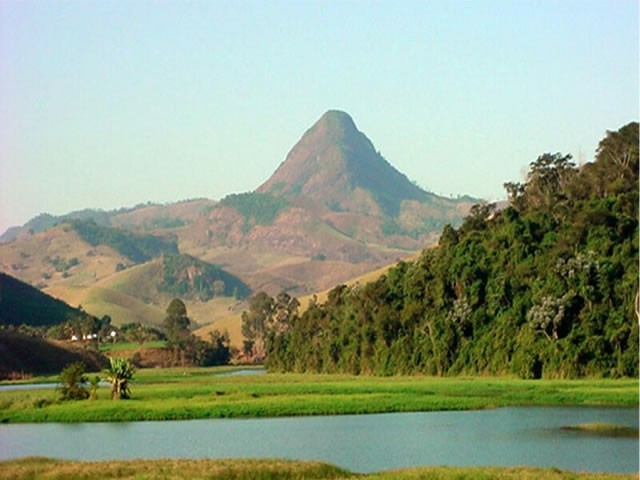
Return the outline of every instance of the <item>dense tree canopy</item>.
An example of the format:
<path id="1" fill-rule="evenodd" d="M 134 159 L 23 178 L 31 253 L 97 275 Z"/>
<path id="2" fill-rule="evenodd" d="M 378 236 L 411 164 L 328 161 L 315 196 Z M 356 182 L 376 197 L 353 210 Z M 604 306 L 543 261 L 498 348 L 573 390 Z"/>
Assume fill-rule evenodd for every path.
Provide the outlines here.
<path id="1" fill-rule="evenodd" d="M 234 194 L 228 195 L 220 201 L 220 206 L 227 207 L 231 207 L 237 210 L 245 219 L 245 228 L 249 228 L 250 223 L 254 223 L 258 225 L 271 225 L 275 220 L 280 212 L 288 207 L 288 201 L 282 197 L 276 196 L 266 193 L 247 192 L 249 193 Z"/>
<path id="2" fill-rule="evenodd" d="M 333 288 L 324 304 L 313 304 L 301 315 L 292 315 L 287 326 L 265 334 L 269 369 L 304 371 L 368 373 L 384 375 L 404 373 L 449 374 L 515 374 L 523 378 L 595 376 L 638 376 L 638 319 L 633 307 L 638 295 L 638 123 L 631 123 L 601 140 L 595 161 L 578 168 L 567 154 L 544 154 L 531 164 L 525 183 L 506 184 L 510 205 L 498 211 L 493 204 L 475 206 L 460 228 L 444 227 L 438 248 L 425 250 L 415 262 L 402 262 L 376 281 L 368 284 Z"/>
<path id="3" fill-rule="evenodd" d="M 274 299 L 264 292 L 260 292 L 251 299 L 249 311 L 242 312 L 242 333 L 250 347 L 246 353 L 258 359 L 265 358 L 265 345 L 269 335 L 273 336 L 288 331 L 299 306 L 299 301 L 283 291 Z"/>

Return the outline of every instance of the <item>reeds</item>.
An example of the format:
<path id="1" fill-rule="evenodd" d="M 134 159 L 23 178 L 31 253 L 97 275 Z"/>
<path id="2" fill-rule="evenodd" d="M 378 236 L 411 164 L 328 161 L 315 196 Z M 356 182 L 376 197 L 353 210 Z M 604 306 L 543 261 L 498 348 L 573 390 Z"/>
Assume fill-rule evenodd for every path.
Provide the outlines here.
<path id="1" fill-rule="evenodd" d="M 70 480 L 93 478 L 110 479 L 135 479 L 144 480 L 179 479 L 254 480 L 313 480 L 328 479 L 393 480 L 597 480 L 633 480 L 637 475 L 565 472 L 557 469 L 481 467 L 466 468 L 446 467 L 430 467 L 398 470 L 364 474 L 356 474 L 325 463 L 271 459 L 217 460 L 207 459 L 184 459 L 140 460 L 88 462 L 66 461 L 32 457 L 11 461 L 0 462 L 0 479 L 24 480 L 51 478 Z"/>

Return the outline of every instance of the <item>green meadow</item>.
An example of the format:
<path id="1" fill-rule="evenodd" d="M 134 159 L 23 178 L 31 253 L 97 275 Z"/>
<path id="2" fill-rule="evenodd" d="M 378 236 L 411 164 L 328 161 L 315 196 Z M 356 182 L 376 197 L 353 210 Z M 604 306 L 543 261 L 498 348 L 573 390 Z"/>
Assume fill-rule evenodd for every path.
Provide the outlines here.
<path id="1" fill-rule="evenodd" d="M 151 460 L 84 462 L 76 462 L 39 458 L 25 458 L 25 459 L 0 462 L 0 479 L 23 480 L 53 478 L 70 480 L 92 478 L 139 479 L 202 479 L 233 480 L 311 480 L 332 479 L 391 480 L 592 480 L 625 480 L 637 478 L 635 474 L 580 473 L 561 471 L 556 469 L 476 467 L 470 468 L 438 467 L 429 467 L 378 472 L 369 474 L 357 474 L 324 463 L 265 459 L 257 460 Z"/>
<path id="2" fill-rule="evenodd" d="M 165 348 L 167 343 L 163 340 L 159 340 L 157 341 L 152 341 L 140 343 L 128 342 L 124 342 L 112 343 L 106 342 L 100 345 L 100 352 L 119 352 L 155 348 Z"/>
<path id="3" fill-rule="evenodd" d="M 4 423 L 25 422 L 61 422 L 128 421 L 316 415 L 364 414 L 394 412 L 483 409 L 507 406 L 638 406 L 638 379 L 540 380 L 523 380 L 508 378 L 485 377 L 451 378 L 414 376 L 368 377 L 345 375 L 296 374 L 226 375 L 234 367 L 167 369 L 149 369 L 137 371 L 131 389 L 131 400 L 112 401 L 108 387 L 99 387 L 96 400 L 60 402 L 56 389 L 29 390 L 0 392 L 0 421 Z"/>

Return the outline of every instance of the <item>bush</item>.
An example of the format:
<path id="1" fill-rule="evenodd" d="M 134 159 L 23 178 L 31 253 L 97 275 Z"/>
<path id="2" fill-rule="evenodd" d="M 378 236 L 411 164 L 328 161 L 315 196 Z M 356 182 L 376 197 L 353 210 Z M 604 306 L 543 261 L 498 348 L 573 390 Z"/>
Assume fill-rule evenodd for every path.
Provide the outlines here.
<path id="1" fill-rule="evenodd" d="M 60 380 L 61 386 L 60 390 L 61 394 L 61 400 L 81 400 L 89 398 L 89 393 L 84 387 L 88 380 L 84 374 L 86 368 L 83 362 L 73 362 L 64 368 L 60 375 Z"/>

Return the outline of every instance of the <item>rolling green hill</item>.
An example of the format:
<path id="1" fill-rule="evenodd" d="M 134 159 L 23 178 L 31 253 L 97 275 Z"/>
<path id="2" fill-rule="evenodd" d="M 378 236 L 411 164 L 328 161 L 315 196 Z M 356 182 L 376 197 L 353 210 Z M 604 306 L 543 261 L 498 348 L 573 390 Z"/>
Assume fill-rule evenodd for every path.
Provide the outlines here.
<path id="1" fill-rule="evenodd" d="M 100 286 L 82 287 L 77 288 L 59 285 L 46 291 L 60 298 L 68 299 L 68 301 L 78 305 L 82 305 L 83 310 L 95 316 L 100 317 L 107 315 L 111 318 L 113 324 L 118 326 L 129 323 L 139 323 L 160 325 L 165 317 L 164 309 L 159 306 L 147 304 L 139 299 L 115 289 Z"/>
<path id="2" fill-rule="evenodd" d="M 152 305 L 163 305 L 168 304 L 167 299 L 179 297 L 185 300 L 196 300 L 200 302 L 205 302 L 218 297 L 226 297 L 243 298 L 251 294 L 251 289 L 237 277 L 216 266 L 185 254 L 166 255 L 149 262 L 131 267 L 117 273 L 97 283 L 96 286 L 117 291 Z"/>
<path id="3" fill-rule="evenodd" d="M 106 358 L 95 350 L 87 349 L 64 342 L 57 342 L 29 336 L 13 331 L 4 330 L 0 329 L 0 380 L 11 378 L 18 378 L 30 375 L 45 374 L 58 374 L 64 367 L 70 363 L 79 361 L 84 363 L 90 371 L 98 371 L 105 367 L 107 363 Z"/>
<path id="4" fill-rule="evenodd" d="M 79 309 L 73 308 L 64 302 L 48 295 L 35 288 L 4 273 L 0 273 L 0 325 L 9 325 L 18 326 L 22 325 L 39 326 L 50 326 L 64 322 L 75 316 L 84 315 Z"/>
<path id="5" fill-rule="evenodd" d="M 197 312 L 193 319 L 200 324 L 205 324 L 225 314 L 232 304 L 252 293 L 247 285 L 235 276 L 216 266 L 187 255 L 167 255 L 149 262 L 124 269 L 90 286 L 74 287 L 60 285 L 47 289 L 50 293 L 62 298 L 67 298 L 75 304 L 81 304 L 84 310 L 98 316 L 109 315 L 115 325 L 135 322 L 161 324 L 165 316 L 165 309 L 173 298 L 179 297 L 186 303 L 190 312 Z"/>
<path id="6" fill-rule="evenodd" d="M 159 292 L 187 299 L 197 298 L 201 301 L 207 301 L 215 297 L 224 297 L 245 298 L 251 293 L 251 289 L 241 280 L 235 276 L 218 267 L 188 255 L 167 255 L 162 257 L 162 278 L 158 285 Z"/>

